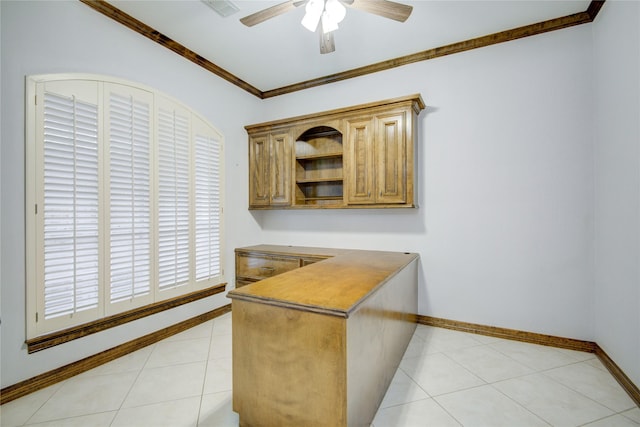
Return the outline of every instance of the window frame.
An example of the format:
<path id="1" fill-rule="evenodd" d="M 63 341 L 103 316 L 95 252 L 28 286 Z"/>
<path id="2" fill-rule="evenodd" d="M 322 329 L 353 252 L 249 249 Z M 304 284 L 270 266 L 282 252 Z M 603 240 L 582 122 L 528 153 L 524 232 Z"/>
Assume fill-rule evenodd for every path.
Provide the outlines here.
<path id="1" fill-rule="evenodd" d="M 181 102 L 155 89 L 133 82 L 105 75 L 66 73 L 26 76 L 25 129 L 25 175 L 26 193 L 25 201 L 26 223 L 26 335 L 28 340 L 57 331 L 96 321 L 108 317 L 206 289 L 220 286 L 224 281 L 224 137 L 209 121 Z M 94 309 L 44 320 L 44 286 L 42 278 L 44 274 L 43 258 L 44 162 L 44 121 L 43 116 L 45 87 L 58 83 L 71 85 L 78 84 L 95 85 L 98 110 L 98 122 L 99 234 L 99 304 Z M 110 252 L 111 248 L 110 227 L 110 146 L 108 123 L 110 119 L 109 90 L 115 88 L 144 94 L 150 98 L 150 178 L 150 274 L 151 292 L 144 297 L 111 302 Z M 188 117 L 188 140 L 189 162 L 188 171 L 189 199 L 188 280 L 186 285 L 172 288 L 168 291 L 159 291 L 158 286 L 158 172 L 159 168 L 158 149 L 158 112 L 161 105 L 172 107 Z M 194 279 L 197 269 L 195 255 L 196 249 L 195 234 L 196 141 L 199 132 L 205 133 L 210 142 L 217 145 L 219 156 L 217 189 L 218 205 L 217 222 L 218 238 L 213 253 L 217 252 L 219 267 L 218 274 L 199 281 Z"/>

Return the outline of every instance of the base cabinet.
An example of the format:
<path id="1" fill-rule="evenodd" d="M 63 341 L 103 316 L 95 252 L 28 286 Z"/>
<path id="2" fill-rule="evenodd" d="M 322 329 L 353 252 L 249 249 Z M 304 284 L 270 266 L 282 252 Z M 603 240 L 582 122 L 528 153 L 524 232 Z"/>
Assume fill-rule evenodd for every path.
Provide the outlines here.
<path id="1" fill-rule="evenodd" d="M 315 263 L 327 258 L 326 257 L 314 256 L 293 251 L 289 253 L 283 253 L 279 251 L 270 250 L 266 247 L 255 247 L 235 248 L 236 288 L 251 284 L 267 278 L 273 277 L 286 272 Z"/>
<path id="2" fill-rule="evenodd" d="M 371 252 L 362 255 L 347 253 L 315 265 L 266 280 L 251 287 L 233 290 L 227 295 L 232 299 L 233 385 L 233 410 L 238 413 L 240 426 L 319 427 L 369 427 L 383 399 L 416 327 L 418 258 L 414 255 Z M 364 294 L 356 290 L 362 283 L 369 283 Z"/>
<path id="3" fill-rule="evenodd" d="M 246 126 L 249 137 L 249 166 L 250 172 L 249 209 L 338 208 L 416 207 L 414 180 L 416 164 L 417 117 L 425 106 L 419 94 L 405 97 L 271 122 Z"/>

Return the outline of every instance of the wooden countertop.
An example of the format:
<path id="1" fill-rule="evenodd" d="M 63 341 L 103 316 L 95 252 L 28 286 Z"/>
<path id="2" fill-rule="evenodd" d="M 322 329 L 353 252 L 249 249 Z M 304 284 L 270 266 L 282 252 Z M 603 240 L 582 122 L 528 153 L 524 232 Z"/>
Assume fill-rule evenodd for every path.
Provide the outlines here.
<path id="1" fill-rule="evenodd" d="M 245 250 L 264 251 L 285 255 L 328 257 L 328 259 L 294 270 L 228 292 L 229 298 L 287 307 L 301 310 L 325 313 L 346 318 L 361 302 L 412 261 L 418 258 L 418 254 L 412 253 L 358 250 L 268 245 L 258 245 L 239 249 Z"/>

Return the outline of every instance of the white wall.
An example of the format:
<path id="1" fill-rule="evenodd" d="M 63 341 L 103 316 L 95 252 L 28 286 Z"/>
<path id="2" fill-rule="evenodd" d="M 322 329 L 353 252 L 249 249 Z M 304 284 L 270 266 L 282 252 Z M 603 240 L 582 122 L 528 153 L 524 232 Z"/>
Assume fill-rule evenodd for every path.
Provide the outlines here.
<path id="1" fill-rule="evenodd" d="M 1 357 L 2 387 L 50 370 L 208 311 L 231 302 L 221 294 L 113 329 L 30 355 L 26 354 L 25 341 L 24 140 L 24 91 L 26 75 L 65 72 L 79 72 L 112 75 L 154 87 L 185 103 L 204 116 L 226 136 L 226 169 L 229 177 L 226 182 L 227 213 L 226 217 L 227 257 L 225 265 L 229 281 L 233 280 L 233 247 L 253 243 L 260 230 L 247 210 L 247 144 L 243 124 L 259 119 L 252 114 L 259 111 L 260 100 L 160 46 L 94 11 L 80 2 L 15 2 L 2 0 L 0 4 L 1 10 L 2 103 L 1 190 L 2 207 L 1 218 L 1 312 Z"/>
<path id="2" fill-rule="evenodd" d="M 640 2 L 606 2 L 594 24 L 595 84 L 596 88 L 594 105 L 596 134 L 595 155 L 595 324 L 595 340 L 636 384 L 640 385 L 640 24 Z"/>
<path id="3" fill-rule="evenodd" d="M 421 93 L 428 107 L 419 118 L 419 210 L 279 211 L 252 213 L 263 228 L 263 241 L 273 243 L 415 251 L 421 256 L 419 313 L 431 316 L 588 340 L 593 339 L 592 302 L 592 208 L 593 204 L 592 127 L 593 110 L 591 28 L 586 25 L 449 56 L 264 101 L 272 119 L 416 93 Z"/>
<path id="4" fill-rule="evenodd" d="M 2 387 L 95 353 L 229 302 L 221 295 L 28 356 L 24 346 L 24 75 L 60 72 L 86 72 L 113 75 L 153 86 L 179 99 L 209 119 L 226 136 L 226 206 L 227 278 L 233 280 L 233 248 L 250 244 L 271 243 L 413 251 L 421 254 L 419 312 L 424 315 L 596 341 L 638 382 L 638 340 L 640 325 L 638 285 L 639 189 L 627 182 L 639 183 L 638 128 L 634 139 L 616 128 L 617 119 L 629 127 L 638 117 L 637 103 L 624 101 L 630 111 L 618 116 L 613 107 L 622 89 L 611 82 L 619 61 L 631 68 L 624 77 L 627 86 L 638 73 L 636 60 L 607 52 L 619 19 L 636 27 L 620 6 L 606 2 L 596 25 L 597 60 L 609 65 L 595 69 L 599 88 L 594 97 L 592 25 L 584 25 L 403 67 L 326 86 L 261 101 L 77 2 L 1 2 L 2 82 L 1 213 Z M 247 211 L 247 143 L 243 125 L 389 98 L 421 92 L 428 106 L 419 119 L 419 209 L 391 210 Z M 596 195 L 594 202 L 594 120 L 598 123 Z M 599 265 L 594 286 L 594 204 Z M 617 222 L 624 200 L 632 202 L 621 223 Z M 618 273 L 619 258 L 629 257 L 623 273 Z M 621 194 L 608 192 L 610 184 L 622 185 Z M 627 323 L 615 319 L 615 314 L 631 318 Z M 597 310 L 597 328 L 594 324 L 594 303 Z"/>

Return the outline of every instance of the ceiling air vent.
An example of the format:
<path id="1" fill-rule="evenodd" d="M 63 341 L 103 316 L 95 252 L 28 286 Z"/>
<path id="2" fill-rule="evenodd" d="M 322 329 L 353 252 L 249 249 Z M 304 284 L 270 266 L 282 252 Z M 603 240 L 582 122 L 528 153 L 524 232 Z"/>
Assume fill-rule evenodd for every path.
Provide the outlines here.
<path id="1" fill-rule="evenodd" d="M 209 6 L 216 12 L 223 17 L 226 17 L 235 13 L 240 10 L 237 5 L 228 0 L 201 0 Z"/>

